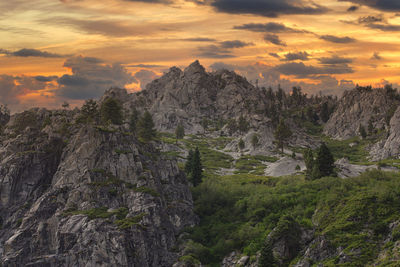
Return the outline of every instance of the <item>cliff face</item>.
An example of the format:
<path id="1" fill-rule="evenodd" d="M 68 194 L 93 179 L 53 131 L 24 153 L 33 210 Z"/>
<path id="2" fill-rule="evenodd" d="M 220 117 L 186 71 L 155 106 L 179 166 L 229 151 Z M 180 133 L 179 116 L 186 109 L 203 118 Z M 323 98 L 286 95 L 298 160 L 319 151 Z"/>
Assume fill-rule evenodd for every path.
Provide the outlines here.
<path id="1" fill-rule="evenodd" d="M 140 92 L 129 96 L 129 100 L 124 105 L 129 108 L 134 107 L 141 107 L 149 110 L 153 115 L 154 121 L 158 129 L 163 131 L 174 130 L 179 122 L 183 123 L 186 131 L 193 133 L 201 132 L 203 128 L 199 125 L 203 117 L 210 120 L 227 119 L 237 118 L 243 116 L 250 121 L 255 122 L 264 119 L 259 115 L 257 115 L 257 111 L 263 112 L 266 106 L 265 99 L 262 90 L 255 87 L 248 82 L 242 77 L 232 72 L 225 70 L 209 73 L 206 72 L 197 60 L 183 71 L 175 67 L 171 68 L 165 75 L 149 84 L 146 89 Z"/>
<path id="2" fill-rule="evenodd" d="M 359 126 L 362 125 L 367 128 L 369 120 L 372 120 L 374 128 L 379 129 L 386 127 L 386 117 L 391 109 L 399 104 L 391 90 L 383 89 L 378 89 L 356 88 L 357 89 L 345 92 L 337 108 L 327 123 L 324 128 L 324 134 L 328 135 L 336 139 L 345 139 L 359 135 Z"/>
<path id="3" fill-rule="evenodd" d="M 379 160 L 391 157 L 396 158 L 400 158 L 400 108 L 399 106 L 390 121 L 390 130 L 387 138 L 376 144 L 370 151 L 370 155 L 373 160 Z"/>
<path id="4" fill-rule="evenodd" d="M 23 129 L 17 129 L 12 125 L 17 119 L 11 119 L 8 131 L 3 139 L 0 149 L 0 211 L 1 217 L 0 244 L 0 255 L 3 266 L 171 266 L 177 259 L 177 255 L 172 251 L 179 233 L 185 227 L 196 224 L 196 218 L 192 212 L 193 203 L 185 175 L 180 171 L 175 162 L 166 159 L 150 144 L 141 144 L 123 127 L 103 128 L 73 124 L 74 112 L 35 110 L 29 115 L 35 118 L 36 125 L 31 125 Z"/>

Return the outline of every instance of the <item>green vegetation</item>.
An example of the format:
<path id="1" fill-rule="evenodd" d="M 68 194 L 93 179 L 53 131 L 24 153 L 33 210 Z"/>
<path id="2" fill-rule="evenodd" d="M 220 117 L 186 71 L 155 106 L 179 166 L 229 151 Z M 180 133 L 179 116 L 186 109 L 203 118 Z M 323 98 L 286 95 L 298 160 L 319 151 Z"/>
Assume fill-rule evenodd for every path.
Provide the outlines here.
<path id="1" fill-rule="evenodd" d="M 139 214 L 139 215 L 132 217 L 123 218 L 115 221 L 115 224 L 121 229 L 127 229 L 132 227 L 133 226 L 137 226 L 141 225 L 139 224 L 142 219 L 146 214 L 144 213 Z"/>
<path id="2" fill-rule="evenodd" d="M 110 123 L 118 125 L 121 125 L 123 122 L 123 118 L 122 107 L 121 103 L 117 100 L 113 98 L 108 98 L 102 102 L 100 109 L 100 114 L 102 122 L 107 124 Z"/>
<path id="3" fill-rule="evenodd" d="M 284 120 L 280 120 L 280 121 L 274 133 L 274 137 L 275 137 L 277 143 L 277 147 L 281 149 L 282 153 L 283 153 L 284 146 L 287 145 L 289 139 L 292 135 L 292 133 L 288 126 L 285 124 Z"/>
<path id="4" fill-rule="evenodd" d="M 86 100 L 80 111 L 80 114 L 78 118 L 77 119 L 77 123 L 90 123 L 97 122 L 99 114 L 98 105 L 96 101 L 92 99 L 88 99 L 90 100 Z"/>
<path id="5" fill-rule="evenodd" d="M 175 131 L 176 141 L 179 139 L 183 139 L 185 135 L 185 133 L 183 125 L 180 123 L 177 127 Z"/>
<path id="6" fill-rule="evenodd" d="M 154 127 L 155 127 L 151 114 L 147 111 L 143 115 L 138 122 L 137 129 L 138 127 L 138 134 L 142 141 L 143 140 L 144 142 L 148 142 L 152 140 L 156 137 L 156 131 Z"/>
<path id="7" fill-rule="evenodd" d="M 199 185 L 202 181 L 203 171 L 203 167 L 201 162 L 201 158 L 199 149 L 196 147 L 195 151 L 190 150 L 187 159 L 185 166 L 185 170 L 186 174 L 193 185 L 195 187 Z"/>
<path id="8" fill-rule="evenodd" d="M 326 177 L 316 180 L 306 181 L 303 176 L 272 178 L 248 174 L 228 176 L 208 176 L 201 185 L 193 189 L 196 213 L 201 217 L 200 225 L 188 230 L 192 241 L 190 256 L 210 266 L 218 266 L 223 257 L 232 251 L 238 250 L 245 254 L 252 256 L 262 249 L 266 252 L 265 257 L 268 258 L 271 244 L 265 244 L 266 237 L 275 227 L 282 225 L 274 230 L 275 239 L 281 236 L 290 236 L 289 231 L 294 228 L 285 226 L 293 224 L 308 229 L 315 227 L 316 231 L 315 235 L 325 235 L 335 247 L 341 246 L 352 259 L 352 264 L 342 266 L 362 266 L 376 258 L 380 246 L 388 233 L 388 225 L 400 217 L 400 204 L 398 197 L 400 190 L 400 180 L 399 174 L 389 173 L 373 170 L 355 178 L 343 179 L 332 177 Z M 328 266 L 335 266 L 336 257 L 325 262 L 331 262 Z M 354 257 L 350 256 L 359 248 L 361 255 Z M 291 224 L 285 223 L 285 218 L 289 215 Z"/>
<path id="9" fill-rule="evenodd" d="M 234 174 L 244 174 L 248 173 L 258 175 L 264 175 L 264 173 L 266 166 L 262 163 L 265 162 L 276 162 L 278 159 L 274 157 L 263 156 L 259 155 L 255 156 L 248 155 L 244 155 L 239 159 L 235 162 L 235 168 L 237 169 Z"/>

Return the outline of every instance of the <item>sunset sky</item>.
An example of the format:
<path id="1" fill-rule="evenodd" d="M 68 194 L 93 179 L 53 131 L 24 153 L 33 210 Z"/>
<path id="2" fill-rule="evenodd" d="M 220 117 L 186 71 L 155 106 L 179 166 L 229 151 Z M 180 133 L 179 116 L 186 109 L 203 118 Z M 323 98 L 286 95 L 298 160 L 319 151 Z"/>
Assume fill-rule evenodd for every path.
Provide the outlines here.
<path id="1" fill-rule="evenodd" d="M 274 88 L 279 84 L 286 89 L 299 85 L 308 93 L 324 92 L 338 94 L 359 84 L 364 85 L 382 86 L 387 83 L 400 84 L 400 1 L 395 0 L 161 0 L 15 0 L 0 2 L 0 103 L 6 104 L 14 111 L 36 106 L 59 108 L 64 100 L 76 106 L 85 99 L 98 97 L 111 86 L 125 87 L 131 91 L 138 90 L 173 66 L 184 67 L 197 59 L 210 71 L 222 68 L 235 70 L 254 83 L 258 80 L 259 85 Z"/>

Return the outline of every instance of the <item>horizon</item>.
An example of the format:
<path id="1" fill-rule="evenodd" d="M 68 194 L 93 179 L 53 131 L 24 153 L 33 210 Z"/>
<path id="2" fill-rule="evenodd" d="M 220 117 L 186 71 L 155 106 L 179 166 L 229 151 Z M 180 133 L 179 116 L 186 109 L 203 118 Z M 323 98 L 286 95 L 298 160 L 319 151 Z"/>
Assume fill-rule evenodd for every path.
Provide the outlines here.
<path id="1" fill-rule="evenodd" d="M 140 90 L 149 82 L 159 77 L 172 66 L 183 68 L 198 58 L 207 71 L 225 68 L 237 72 L 254 85 L 257 79 L 259 86 L 276 88 L 279 83 L 283 89 L 289 90 L 294 86 L 300 86 L 307 94 L 315 94 L 321 91 L 325 94 L 341 95 L 342 91 L 361 86 L 383 87 L 388 83 L 397 89 L 400 82 L 398 67 L 400 60 L 399 55 L 400 7 L 397 1 L 331 0 L 327 1 L 289 0 L 280 1 L 272 0 L 251 0 L 244 3 L 236 0 L 193 1 L 185 0 L 107 0 L 100 3 L 93 0 L 39 0 L 33 1 L 20 0 L 0 3 L 2 18 L 0 25 L 0 35 L 4 41 L 0 47 L 0 103 L 5 104 L 14 112 L 33 107 L 59 108 L 65 100 L 73 106 L 81 105 L 85 99 L 97 98 L 111 87 L 125 88 L 132 92 Z"/>

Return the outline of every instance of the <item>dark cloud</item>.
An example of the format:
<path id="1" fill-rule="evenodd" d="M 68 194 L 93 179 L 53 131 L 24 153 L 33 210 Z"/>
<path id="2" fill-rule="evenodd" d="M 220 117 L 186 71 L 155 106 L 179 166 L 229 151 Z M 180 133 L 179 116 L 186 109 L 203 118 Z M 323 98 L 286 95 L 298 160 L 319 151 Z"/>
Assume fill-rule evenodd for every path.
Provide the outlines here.
<path id="1" fill-rule="evenodd" d="M 38 81 L 41 82 L 48 82 L 56 80 L 59 77 L 55 76 L 42 76 L 41 75 L 33 77 Z"/>
<path id="2" fill-rule="evenodd" d="M 276 53 L 269 53 L 269 55 L 276 58 L 280 58 L 280 56 Z"/>
<path id="3" fill-rule="evenodd" d="M 236 56 L 232 55 L 230 50 L 225 48 L 221 48 L 220 46 L 214 45 L 211 45 L 207 46 L 198 47 L 199 53 L 197 56 L 205 58 L 232 58 Z"/>
<path id="4" fill-rule="evenodd" d="M 125 0 L 123 1 L 132 2 L 137 2 L 150 3 L 154 3 L 169 4 L 174 2 L 171 0 Z"/>
<path id="5" fill-rule="evenodd" d="M 356 4 L 368 6 L 373 8 L 376 9 L 384 11 L 395 12 L 400 11 L 400 1 L 396 0 L 340 0 L 338 1 L 347 2 L 351 2 Z"/>
<path id="6" fill-rule="evenodd" d="M 100 59 L 78 56 L 67 59 L 64 64 L 64 67 L 71 69 L 73 75 L 66 74 L 58 79 L 59 88 L 56 92 L 58 96 L 73 99 L 84 99 L 100 97 L 104 92 L 106 90 L 114 86 L 119 87 L 123 87 L 128 84 L 136 82 L 136 80 L 124 67 L 119 64 L 113 64 L 111 65 L 103 63 Z"/>
<path id="7" fill-rule="evenodd" d="M 297 52 L 291 53 L 292 52 L 285 54 L 283 59 L 281 60 L 284 61 L 296 61 L 294 60 L 308 61 L 309 59 L 309 54 L 306 52 Z"/>
<path id="8" fill-rule="evenodd" d="M 156 68 L 165 67 L 161 65 L 143 64 L 137 64 L 135 65 L 128 65 L 127 67 L 143 68 Z"/>
<path id="9" fill-rule="evenodd" d="M 300 0 L 245 0 L 247 1 L 239 0 L 216 0 L 212 1 L 194 1 L 198 3 L 210 4 L 215 7 L 217 11 L 226 13 L 237 14 L 249 14 L 262 16 L 269 17 L 277 17 L 281 15 L 298 14 L 305 14 L 309 15 L 316 14 L 320 14 L 324 13 L 328 11 L 328 9 L 320 5 L 316 4 L 312 2 Z"/>
<path id="10" fill-rule="evenodd" d="M 318 59 L 318 60 L 321 64 L 328 65 L 348 64 L 349 64 L 353 62 L 353 59 L 336 56 L 331 56 L 333 57 L 323 57 Z"/>
<path id="11" fill-rule="evenodd" d="M 356 6 L 354 5 L 350 7 L 346 10 L 349 12 L 354 12 L 358 10 L 359 8 L 359 6 Z"/>
<path id="12" fill-rule="evenodd" d="M 53 58 L 61 58 L 66 56 L 64 56 L 59 54 L 51 53 L 48 52 L 35 49 L 29 49 L 25 48 L 17 51 L 12 52 L 7 50 L 1 49 L 0 50 L 0 54 L 5 54 L 10 56 L 23 57 L 34 57 Z"/>
<path id="13" fill-rule="evenodd" d="M 348 24 L 357 25 L 361 25 L 371 29 L 381 30 L 382 31 L 389 32 L 393 32 L 400 31 L 400 25 L 396 25 L 388 23 L 385 19 L 383 15 L 379 15 L 373 16 L 375 15 L 373 15 L 361 17 L 354 21 L 341 21 Z"/>
<path id="14" fill-rule="evenodd" d="M 196 38 L 189 38 L 181 39 L 182 41 L 195 42 L 213 42 L 217 40 L 215 39 L 202 37 L 198 37 Z"/>
<path id="15" fill-rule="evenodd" d="M 235 40 L 231 41 L 225 41 L 220 43 L 221 48 L 229 49 L 236 48 L 242 48 L 244 47 L 253 45 L 253 43 L 248 43 L 238 40 Z"/>
<path id="16" fill-rule="evenodd" d="M 141 70 L 137 72 L 136 72 L 134 76 L 140 83 L 141 88 L 144 89 L 145 89 L 146 85 L 152 81 L 160 77 L 159 76 L 159 75 L 152 71 L 146 70 Z"/>
<path id="17" fill-rule="evenodd" d="M 275 66 L 274 69 L 278 72 L 287 75 L 295 76 L 301 78 L 309 77 L 313 75 L 338 74 L 354 73 L 353 69 L 345 64 L 341 65 L 337 65 L 318 67 L 319 66 L 306 65 L 301 62 L 297 63 L 292 61 L 291 63 L 287 63 Z"/>
<path id="18" fill-rule="evenodd" d="M 273 44 L 280 46 L 285 46 L 285 47 L 287 46 L 286 43 L 285 43 L 280 39 L 278 35 L 272 34 L 267 34 L 264 36 L 264 40 Z"/>
<path id="19" fill-rule="evenodd" d="M 371 59 L 376 60 L 380 60 L 384 59 L 381 57 L 379 52 L 374 52 L 374 53 L 371 58 Z"/>
<path id="20" fill-rule="evenodd" d="M 326 41 L 334 43 L 338 43 L 342 44 L 351 43 L 356 41 L 356 39 L 349 37 L 340 37 L 332 35 L 323 35 L 319 37 L 319 38 Z"/>
<path id="21" fill-rule="evenodd" d="M 281 23 L 269 22 L 271 23 L 264 23 L 266 24 L 258 23 L 253 23 L 245 24 L 233 27 L 234 29 L 245 30 L 256 32 L 278 33 L 301 33 L 308 32 L 303 30 L 299 30 L 288 27 Z"/>

